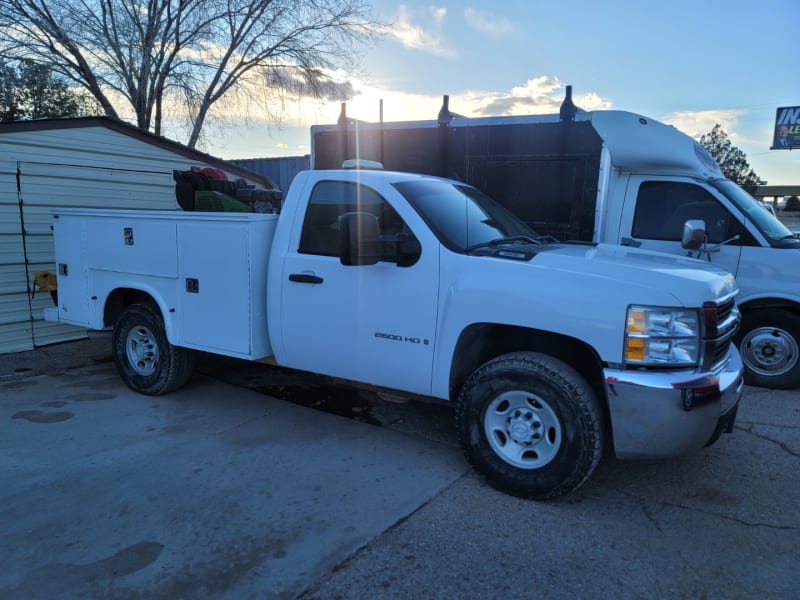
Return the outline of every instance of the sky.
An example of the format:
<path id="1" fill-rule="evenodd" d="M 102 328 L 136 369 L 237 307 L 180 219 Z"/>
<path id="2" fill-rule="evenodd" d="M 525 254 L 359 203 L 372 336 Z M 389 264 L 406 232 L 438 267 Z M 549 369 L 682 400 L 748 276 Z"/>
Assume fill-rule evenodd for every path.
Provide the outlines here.
<path id="1" fill-rule="evenodd" d="M 585 110 L 607 109 L 626 110 L 665 122 L 698 139 L 720 123 L 734 145 L 744 151 L 756 174 L 771 185 L 800 184 L 800 150 L 770 150 L 777 107 L 800 106 L 800 34 L 800 0 L 608 0 L 604 2 L 577 0 L 440 1 L 434 2 L 371 0 L 372 18 L 386 24 L 382 34 L 358 55 L 358 72 L 336 72 L 335 78 L 351 83 L 356 94 L 346 102 L 349 117 L 378 122 L 381 99 L 384 121 L 435 119 L 445 94 L 450 95 L 450 110 L 466 117 L 557 113 L 567 85 L 572 85 L 574 104 Z M 251 115 L 237 125 L 227 125 L 205 141 L 202 149 L 224 159 L 296 156 L 310 153 L 310 125 L 336 123 L 341 102 L 298 99 L 285 102 L 280 124 Z"/>

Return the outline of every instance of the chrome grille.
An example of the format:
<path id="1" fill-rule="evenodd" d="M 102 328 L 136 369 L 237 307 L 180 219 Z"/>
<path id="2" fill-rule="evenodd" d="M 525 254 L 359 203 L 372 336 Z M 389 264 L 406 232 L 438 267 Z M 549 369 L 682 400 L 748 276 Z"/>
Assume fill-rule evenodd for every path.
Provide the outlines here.
<path id="1" fill-rule="evenodd" d="M 718 323 L 724 323 L 731 315 L 736 308 L 735 303 L 732 296 L 730 299 L 722 303 L 717 305 L 717 315 Z"/>
<path id="2" fill-rule="evenodd" d="M 704 349 L 703 368 L 708 369 L 715 369 L 721 366 L 728 354 L 729 349 L 740 322 L 740 314 L 733 297 L 731 296 L 715 303 L 706 304 L 704 308 L 707 330 L 707 335 L 704 339 Z"/>

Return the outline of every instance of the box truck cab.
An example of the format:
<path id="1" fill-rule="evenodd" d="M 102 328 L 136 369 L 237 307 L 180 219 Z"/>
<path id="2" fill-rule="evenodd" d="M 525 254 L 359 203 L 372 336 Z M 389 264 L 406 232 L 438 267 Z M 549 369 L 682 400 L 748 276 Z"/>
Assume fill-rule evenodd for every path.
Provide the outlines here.
<path id="1" fill-rule="evenodd" d="M 388 123 L 367 123 L 347 117 L 344 105 L 339 124 L 312 126 L 312 167 L 332 168 L 346 159 L 358 157 L 382 162 L 389 169 L 445 175 L 469 183 L 493 197 L 537 231 L 559 239 L 613 244 L 691 256 L 727 269 L 736 276 L 741 292 L 737 299 L 743 318 L 737 340 L 750 384 L 782 389 L 800 386 L 800 241 L 772 214 L 734 182 L 727 180 L 712 157 L 700 144 L 677 129 L 644 116 L 623 111 L 598 111 L 562 110 L 560 115 L 465 118 L 451 114 L 446 96 L 437 120 Z M 706 232 L 701 249 L 689 252 L 681 245 L 687 221 Z"/>
<path id="2" fill-rule="evenodd" d="M 691 255 L 725 268 L 736 276 L 741 292 L 737 300 L 744 317 L 738 341 L 750 384 L 781 388 L 797 387 L 800 381 L 800 241 L 775 216 L 735 183 L 725 178 L 717 165 L 702 146 L 676 129 L 629 113 L 612 111 L 592 114 L 592 125 L 603 139 L 611 168 L 605 205 L 606 219 L 595 235 L 608 242 L 660 251 L 685 254 L 681 241 L 685 223 L 690 220 L 703 220 L 706 232 L 706 246 Z"/>

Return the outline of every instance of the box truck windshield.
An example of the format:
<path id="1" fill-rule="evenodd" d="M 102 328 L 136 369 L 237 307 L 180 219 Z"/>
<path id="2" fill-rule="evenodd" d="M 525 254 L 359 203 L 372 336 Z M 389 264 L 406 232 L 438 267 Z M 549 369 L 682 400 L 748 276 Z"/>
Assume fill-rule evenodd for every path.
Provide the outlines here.
<path id="1" fill-rule="evenodd" d="M 797 243 L 794 239 L 792 232 L 771 213 L 763 209 L 753 197 L 732 181 L 726 179 L 711 181 L 712 185 L 745 214 L 764 235 L 772 246 L 782 246 L 788 242 L 793 245 Z"/>

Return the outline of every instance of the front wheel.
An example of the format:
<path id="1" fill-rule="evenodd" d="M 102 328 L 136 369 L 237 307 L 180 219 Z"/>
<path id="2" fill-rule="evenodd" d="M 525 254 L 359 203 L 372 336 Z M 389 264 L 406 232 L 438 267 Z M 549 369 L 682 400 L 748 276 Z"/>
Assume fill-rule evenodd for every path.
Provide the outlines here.
<path id="1" fill-rule="evenodd" d="M 737 336 L 738 345 L 745 369 L 745 381 L 750 385 L 778 389 L 790 389 L 800 386 L 800 316 L 785 309 L 754 309 L 743 313 L 741 326 Z"/>
<path id="2" fill-rule="evenodd" d="M 123 312 L 114 329 L 112 338 L 114 359 L 121 377 L 130 388 L 137 392 L 149 395 L 161 395 L 176 390 L 186 383 L 192 374 L 194 354 L 191 350 L 174 346 L 167 340 L 164 324 L 160 312 L 153 304 L 132 304 Z"/>
<path id="3" fill-rule="evenodd" d="M 603 411 L 592 389 L 581 375 L 561 361 L 546 355 L 530 352 L 516 352 L 495 358 L 476 370 L 465 383 L 459 396 L 456 409 L 456 428 L 460 444 L 470 463 L 495 488 L 514 495 L 530 499 L 545 500 L 564 495 L 580 487 L 594 471 L 601 457 L 604 440 Z"/>

